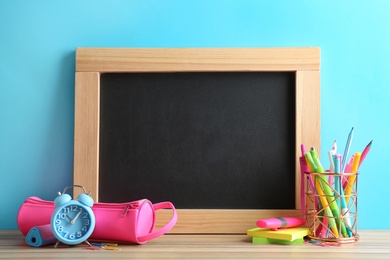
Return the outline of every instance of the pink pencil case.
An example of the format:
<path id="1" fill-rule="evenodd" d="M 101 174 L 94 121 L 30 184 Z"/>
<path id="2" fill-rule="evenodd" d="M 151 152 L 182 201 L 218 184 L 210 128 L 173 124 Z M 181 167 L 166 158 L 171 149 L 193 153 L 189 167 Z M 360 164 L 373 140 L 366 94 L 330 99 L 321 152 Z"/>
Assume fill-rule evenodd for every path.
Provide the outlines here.
<path id="1" fill-rule="evenodd" d="M 177 213 L 174 205 L 170 202 L 164 202 L 153 204 L 146 199 L 125 203 L 94 203 L 92 209 L 95 215 L 96 223 L 94 231 L 88 240 L 113 241 L 126 243 L 143 244 L 166 233 L 176 224 L 177 218 Z M 24 201 L 19 210 L 17 218 L 17 222 L 19 229 L 24 236 L 34 227 L 49 224 L 53 212 L 55 208 L 53 201 L 49 201 L 43 200 L 37 197 L 29 197 Z M 163 227 L 154 231 L 156 219 L 156 211 L 161 209 L 171 209 L 173 213 L 171 220 Z"/>

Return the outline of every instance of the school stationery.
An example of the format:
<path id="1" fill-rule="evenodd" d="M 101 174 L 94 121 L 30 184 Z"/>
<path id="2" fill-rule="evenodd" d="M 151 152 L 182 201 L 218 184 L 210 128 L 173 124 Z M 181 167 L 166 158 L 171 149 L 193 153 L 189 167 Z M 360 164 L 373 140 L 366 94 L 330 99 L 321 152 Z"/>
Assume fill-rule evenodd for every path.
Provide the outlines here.
<path id="1" fill-rule="evenodd" d="M 354 128 L 349 133 L 343 157 L 339 154 L 335 154 L 337 150 L 335 141 L 332 150 L 328 152 L 330 166 L 329 170 L 324 170 L 315 149 L 311 149 L 310 153 L 306 153 L 305 157 L 312 171 L 306 173 L 306 213 L 307 226 L 309 227 L 309 238 L 325 242 L 333 242 L 341 244 L 346 243 L 353 243 L 359 240 L 359 236 L 357 233 L 357 184 L 358 170 L 361 163 L 370 150 L 372 141 L 366 146 L 362 153 L 358 152 L 352 154 L 351 158 L 348 160 L 348 155 L 353 138 Z M 309 179 L 315 179 L 316 184 L 314 189 L 310 184 Z M 322 203 L 316 205 L 317 198 Z"/>
<path id="2" fill-rule="evenodd" d="M 362 166 L 361 165 L 368 153 L 370 151 L 373 140 L 371 140 L 369 144 L 366 146 L 361 155 L 360 161 L 358 167 Z"/>
<path id="3" fill-rule="evenodd" d="M 335 167 L 333 158 L 334 154 L 334 153 L 332 150 L 328 152 L 328 156 L 330 164 L 330 168 L 329 171 L 332 172 L 334 171 Z"/>
<path id="4" fill-rule="evenodd" d="M 338 207 L 341 208 L 341 213 L 343 217 L 344 222 L 346 225 L 346 230 L 348 234 L 348 237 L 352 237 L 351 224 L 349 212 L 349 210 L 347 207 L 345 200 L 344 189 L 341 183 L 341 178 L 343 177 L 342 175 L 337 175 L 336 178 L 335 196 L 340 198 L 337 201 Z M 340 174 L 341 170 L 341 155 L 335 155 L 334 158 L 335 170 L 335 174 Z"/>
<path id="5" fill-rule="evenodd" d="M 354 153 L 350 158 L 349 162 L 347 164 L 343 173 L 345 172 L 347 173 L 351 172 L 352 167 L 355 155 Z"/>
<path id="6" fill-rule="evenodd" d="M 343 174 L 329 173 L 307 173 L 307 179 L 309 174 L 318 180 L 315 193 L 312 191 L 310 185 L 307 185 L 308 192 L 307 193 L 307 199 L 308 203 L 306 209 L 308 213 L 306 216 L 307 224 L 310 230 L 309 238 L 328 242 L 351 243 L 358 240 L 357 230 L 357 220 L 356 193 L 351 194 L 351 205 L 347 206 L 343 200 L 346 197 L 342 193 L 337 191 L 336 187 L 332 187 L 331 189 L 333 193 L 329 197 L 323 190 L 323 186 L 321 186 L 321 178 L 318 176 L 325 175 L 333 175 L 335 182 L 339 182 L 339 179 L 343 177 Z M 314 199 L 318 199 L 320 200 L 322 208 L 316 208 L 314 205 Z M 331 207 L 332 204 L 327 200 L 332 196 L 334 208 Z M 341 200 L 337 206 L 336 201 Z M 352 173 L 344 174 L 350 176 Z M 353 189 L 357 189 L 355 185 Z M 320 233 L 316 232 L 320 229 Z"/>
<path id="7" fill-rule="evenodd" d="M 335 154 L 337 153 L 337 142 L 335 139 L 332 147 L 332 151 L 334 155 Z"/>
<path id="8" fill-rule="evenodd" d="M 326 197 L 325 195 L 322 185 L 320 183 L 320 177 L 314 175 L 315 183 L 315 190 L 318 195 L 319 198 L 323 208 L 325 214 L 328 220 L 333 233 L 337 236 L 338 236 L 338 231 L 336 223 L 333 214 L 334 214 L 330 208 L 327 200 L 327 196 L 333 197 L 328 188 L 327 190 L 328 192 Z M 310 164 L 312 169 L 315 169 L 315 172 L 323 173 L 325 171 L 324 170 L 318 158 L 318 156 L 314 148 L 312 149 L 311 149 L 310 153 L 306 153 L 305 156 Z M 321 179 L 324 183 L 325 185 L 326 181 L 325 179 Z M 322 175 L 321 177 L 324 178 Z"/>
<path id="9" fill-rule="evenodd" d="M 325 210 L 325 213 L 330 216 L 329 209 L 326 208 L 328 204 L 337 224 L 337 227 L 341 228 L 341 232 L 344 237 L 348 237 L 346 230 L 345 225 L 340 219 L 340 212 L 335 199 L 330 185 L 328 180 L 328 176 L 323 174 L 316 175 L 316 181 L 318 180 L 319 182 L 316 186 L 317 191 L 319 194 L 323 192 L 327 200 L 321 200 L 321 194 L 320 196 L 320 200 Z M 326 173 L 320 161 L 317 153 L 313 147 L 312 147 L 310 152 L 312 156 L 314 162 L 316 166 L 316 173 Z M 333 230 L 336 231 L 337 228 L 331 223 L 330 223 Z M 334 222 L 329 219 L 328 220 L 329 222 Z M 333 234 L 336 236 L 339 234 Z"/>
<path id="10" fill-rule="evenodd" d="M 291 241 L 293 241 L 297 239 L 302 238 L 308 235 L 309 231 L 307 227 L 298 227 L 285 229 L 281 230 L 273 231 L 269 229 L 264 229 L 260 228 L 256 227 L 258 228 L 254 228 L 247 231 L 247 235 L 253 237 L 259 237 L 275 239 Z"/>
<path id="11" fill-rule="evenodd" d="M 53 235 L 50 224 L 45 224 L 47 225 L 37 226 L 33 227 L 27 234 L 25 239 L 27 244 L 34 247 L 39 247 L 51 244 L 54 244 L 57 240 L 57 238 Z"/>
<path id="12" fill-rule="evenodd" d="M 287 240 L 276 239 L 270 238 L 256 237 L 252 237 L 252 243 L 255 244 L 271 244 L 290 245 L 300 245 L 304 244 L 304 240 L 303 238 L 299 238 L 291 241 Z"/>
<path id="13" fill-rule="evenodd" d="M 325 172 L 325 171 L 321 163 L 317 153 L 314 147 L 311 147 L 310 153 L 312 157 L 314 163 L 313 167 L 314 167 L 316 172 L 320 173 Z"/>
<path id="14" fill-rule="evenodd" d="M 346 171 L 345 170 L 347 157 L 348 157 L 349 152 L 352 140 L 353 138 L 354 128 L 353 126 L 348 136 L 346 145 L 343 156 L 342 167 L 342 172 Z"/>
<path id="15" fill-rule="evenodd" d="M 304 176 L 306 172 L 311 172 L 310 167 L 308 163 L 307 159 L 305 156 L 306 150 L 303 144 L 301 147 L 302 151 L 302 155 L 303 156 L 299 157 L 301 174 L 301 187 L 300 191 L 301 205 L 301 209 L 303 217 L 306 214 L 305 207 L 306 200 L 305 195 L 305 178 Z M 314 182 L 312 178 L 311 177 L 308 181 L 311 186 L 313 190 L 315 190 L 314 186 Z M 317 199 L 316 202 L 316 206 L 317 204 Z"/>
<path id="16" fill-rule="evenodd" d="M 338 227 L 341 227 L 341 232 L 344 237 L 348 237 L 348 235 L 346 231 L 345 224 L 340 219 L 340 215 L 341 215 L 333 193 L 331 188 L 329 184 L 325 179 L 324 175 L 320 175 L 316 176 L 316 179 L 319 179 L 320 186 L 321 186 L 324 192 L 324 195 L 326 195 L 327 204 L 323 204 L 326 202 L 322 199 L 321 202 L 324 208 L 327 205 L 329 205 L 330 209 L 331 210 L 336 222 Z M 319 189 L 319 185 L 318 188 L 316 189 Z M 330 219 L 327 220 L 330 221 Z"/>
<path id="17" fill-rule="evenodd" d="M 318 177 L 315 177 L 316 181 L 315 182 L 316 186 L 316 191 L 318 195 L 324 211 L 325 215 L 326 216 L 329 223 L 329 225 L 333 232 L 335 237 L 338 237 L 338 231 L 334 216 L 333 217 L 333 213 L 330 208 L 328 202 L 318 179 Z"/>
<path id="18" fill-rule="evenodd" d="M 346 198 L 346 202 L 347 206 L 350 198 L 350 195 L 353 189 L 353 185 L 355 182 L 356 178 L 356 174 L 354 174 L 349 176 L 348 181 L 346 184 L 345 192 Z M 361 156 L 361 154 L 360 152 L 356 152 L 355 155 L 354 160 L 351 171 L 353 173 L 357 173 L 358 168 Z"/>
<path id="19" fill-rule="evenodd" d="M 333 156 L 332 157 L 333 165 L 335 166 L 333 172 L 337 174 L 340 174 L 341 168 L 340 170 L 341 162 L 342 158 L 341 155 L 337 154 Z M 337 197 L 339 192 L 340 192 L 342 185 L 341 187 L 341 182 L 340 178 L 336 178 L 335 183 L 335 189 L 334 193 L 335 197 Z M 337 204 L 339 208 L 341 204 L 340 199 L 337 199 Z"/>
<path id="20" fill-rule="evenodd" d="M 300 192 L 301 206 L 301 210 L 303 215 L 305 215 L 305 199 L 304 182 L 304 173 L 310 171 L 305 158 L 306 157 L 302 156 L 300 158 L 299 156 L 301 174 L 301 188 Z"/>
<path id="21" fill-rule="evenodd" d="M 305 224 L 306 220 L 302 218 L 290 217 L 278 217 L 274 218 L 270 218 L 258 220 L 256 223 L 257 226 L 261 228 L 269 228 L 274 231 L 288 228 L 301 226 Z"/>
<path id="22" fill-rule="evenodd" d="M 91 240 L 110 241 L 115 241 L 124 243 L 143 244 L 166 233 L 176 224 L 177 218 L 176 210 L 173 204 L 169 202 L 164 202 L 153 204 L 147 199 L 134 201 L 125 203 L 103 203 L 99 202 L 93 204 L 92 210 L 95 216 L 96 225 L 89 239 Z M 49 224 L 55 208 L 53 201 L 49 201 L 43 200 L 37 197 L 29 197 L 21 206 L 18 213 L 17 220 L 18 227 L 22 234 L 26 236 L 29 231 L 34 227 Z M 170 209 L 174 212 L 168 223 L 162 228 L 155 230 L 156 212 L 162 209 Z"/>
<path id="23" fill-rule="evenodd" d="M 316 170 L 316 166 L 311 155 L 312 154 L 308 152 L 307 151 L 304 155 L 307 162 L 307 164 L 311 172 L 315 172 Z"/>

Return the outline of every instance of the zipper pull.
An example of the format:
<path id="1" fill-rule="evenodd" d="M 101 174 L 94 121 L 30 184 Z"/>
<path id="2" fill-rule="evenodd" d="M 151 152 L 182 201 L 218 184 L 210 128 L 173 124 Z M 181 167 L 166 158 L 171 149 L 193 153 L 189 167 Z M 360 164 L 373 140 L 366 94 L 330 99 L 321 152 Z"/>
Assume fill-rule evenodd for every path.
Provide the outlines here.
<path id="1" fill-rule="evenodd" d="M 121 215 L 121 218 L 125 217 L 127 213 L 128 210 L 131 209 L 135 209 L 139 207 L 139 202 L 137 201 L 133 202 L 129 202 L 131 203 L 127 204 L 123 211 Z"/>

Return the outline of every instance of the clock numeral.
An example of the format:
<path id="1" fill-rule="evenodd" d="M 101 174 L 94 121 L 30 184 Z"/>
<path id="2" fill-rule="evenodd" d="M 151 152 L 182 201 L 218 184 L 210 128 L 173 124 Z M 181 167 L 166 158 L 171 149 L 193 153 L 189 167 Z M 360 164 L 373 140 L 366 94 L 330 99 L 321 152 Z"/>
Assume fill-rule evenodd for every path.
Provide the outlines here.
<path id="1" fill-rule="evenodd" d="M 85 225 L 90 225 L 90 220 L 89 219 L 85 219 Z"/>
<path id="2" fill-rule="evenodd" d="M 82 232 L 80 231 L 77 232 L 77 236 L 79 239 L 82 235 Z"/>
<path id="3" fill-rule="evenodd" d="M 63 226 L 58 226 L 58 230 L 57 228 L 58 232 L 63 232 L 64 231 Z"/>
<path id="4" fill-rule="evenodd" d="M 70 239 L 75 239 L 75 233 L 71 233 L 69 236 Z"/>
<path id="5" fill-rule="evenodd" d="M 55 222 L 57 225 L 60 224 L 61 224 L 61 220 L 60 219 L 56 219 Z"/>
<path id="6" fill-rule="evenodd" d="M 58 218 L 63 219 L 67 218 L 66 217 L 66 213 L 58 213 Z"/>
<path id="7" fill-rule="evenodd" d="M 66 213 L 68 213 L 74 211 L 78 211 L 78 206 L 76 205 L 70 205 L 70 206 L 63 208 L 63 212 Z"/>
<path id="8" fill-rule="evenodd" d="M 83 218 L 88 218 L 88 213 L 84 212 L 83 214 Z"/>
<path id="9" fill-rule="evenodd" d="M 84 226 L 82 229 L 82 231 L 86 232 L 88 230 L 87 226 Z"/>

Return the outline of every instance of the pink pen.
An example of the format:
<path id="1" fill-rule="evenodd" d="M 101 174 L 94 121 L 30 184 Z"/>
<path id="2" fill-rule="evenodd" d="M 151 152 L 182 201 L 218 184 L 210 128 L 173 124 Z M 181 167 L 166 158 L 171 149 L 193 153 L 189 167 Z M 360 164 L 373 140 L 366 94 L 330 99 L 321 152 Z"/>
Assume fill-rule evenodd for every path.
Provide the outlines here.
<path id="1" fill-rule="evenodd" d="M 370 141 L 370 142 L 365 148 L 362 153 L 361 158 L 359 164 L 359 168 L 360 166 L 364 160 L 366 156 L 370 150 L 371 146 L 373 140 Z"/>
<path id="2" fill-rule="evenodd" d="M 350 172 L 352 168 L 353 163 L 355 155 L 356 154 L 353 154 L 350 159 L 347 165 L 346 165 L 344 173 L 350 173 Z"/>
<path id="3" fill-rule="evenodd" d="M 305 183 L 304 179 L 305 177 L 305 173 L 310 171 L 305 158 L 306 157 L 302 156 L 298 159 L 300 159 L 301 180 L 300 194 L 301 206 L 301 210 L 303 215 L 305 215 L 305 186 L 304 188 Z"/>
<path id="4" fill-rule="evenodd" d="M 269 228 L 274 231 L 278 230 L 279 229 L 283 229 L 293 227 L 301 226 L 305 224 L 306 220 L 302 218 L 288 217 L 278 217 L 276 218 L 271 218 L 258 220 L 256 223 L 257 226 L 261 228 Z"/>
<path id="5" fill-rule="evenodd" d="M 301 207 L 302 213 L 305 217 L 306 214 L 305 209 L 305 184 L 304 177 L 306 172 L 310 172 L 310 170 L 305 157 L 304 156 L 305 152 L 306 154 L 306 148 L 304 144 L 301 144 L 301 149 L 302 155 L 303 156 L 299 157 L 300 162 L 301 178 L 301 193 L 300 191 Z M 309 174 L 309 183 L 311 187 L 312 191 L 315 191 L 314 183 L 311 176 Z M 315 202 L 316 210 L 317 208 L 317 199 Z"/>
<path id="6" fill-rule="evenodd" d="M 306 149 L 305 144 L 301 144 L 301 152 L 303 157 L 306 152 Z"/>
<path id="7" fill-rule="evenodd" d="M 330 170 L 328 171 L 333 172 L 334 172 L 333 156 L 334 155 L 337 153 L 337 143 L 335 139 L 332 147 L 332 148 L 328 153 L 329 158 L 330 162 Z"/>

